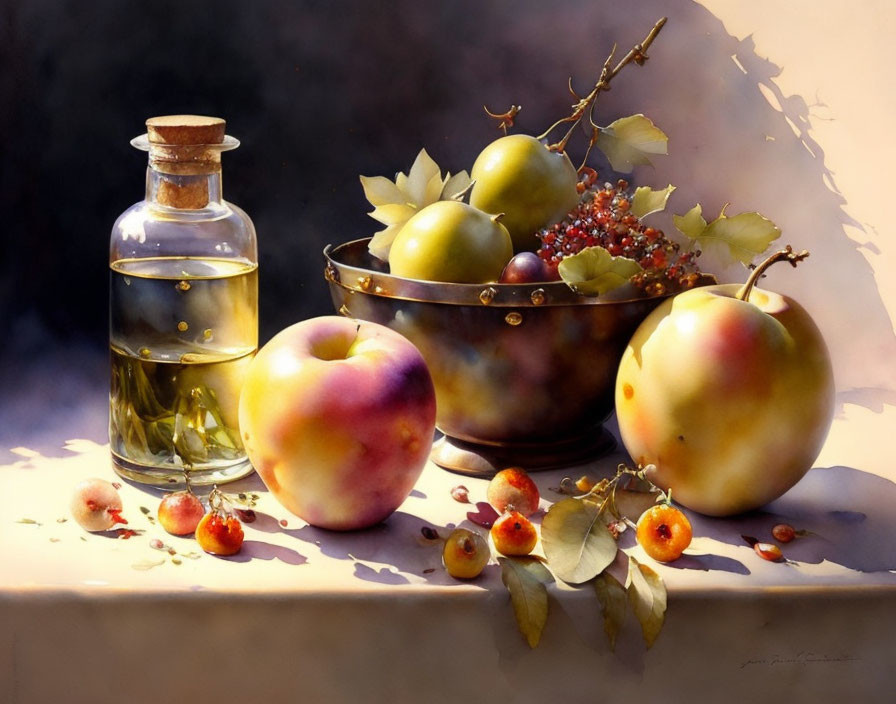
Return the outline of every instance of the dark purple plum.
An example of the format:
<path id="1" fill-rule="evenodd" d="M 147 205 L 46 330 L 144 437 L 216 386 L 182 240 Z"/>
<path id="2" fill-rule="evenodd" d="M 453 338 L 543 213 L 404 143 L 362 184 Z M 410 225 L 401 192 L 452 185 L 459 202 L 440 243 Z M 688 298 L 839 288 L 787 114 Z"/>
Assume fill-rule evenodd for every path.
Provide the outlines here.
<path id="1" fill-rule="evenodd" d="M 506 265 L 499 279 L 499 283 L 521 284 L 541 282 L 549 280 L 547 269 L 543 260 L 536 253 L 526 251 L 516 254 Z"/>

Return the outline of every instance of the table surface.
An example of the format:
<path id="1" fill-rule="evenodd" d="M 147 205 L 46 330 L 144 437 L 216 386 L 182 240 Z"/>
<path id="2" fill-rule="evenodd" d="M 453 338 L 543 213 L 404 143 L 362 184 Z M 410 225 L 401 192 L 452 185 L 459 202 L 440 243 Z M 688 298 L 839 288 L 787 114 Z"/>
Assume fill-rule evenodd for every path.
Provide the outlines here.
<path id="1" fill-rule="evenodd" d="M 239 555 L 222 559 L 202 553 L 192 538 L 168 536 L 154 520 L 160 491 L 121 481 L 125 515 L 139 534 L 124 540 L 111 533 L 87 534 L 70 518 L 67 503 L 75 483 L 92 475 L 115 481 L 106 444 L 75 438 L 54 454 L 15 447 L 15 460 L 0 467 L 0 491 L 7 499 L 0 515 L 0 620 L 11 624 L 0 641 L 0 693 L 11 702 L 82 701 L 69 687 L 85 668 L 102 666 L 110 687 L 82 700 L 110 701 L 123 690 L 139 701 L 193 688 L 200 694 L 232 692 L 231 679 L 210 681 L 195 674 L 222 666 L 258 683 L 243 692 L 251 698 L 266 690 L 275 699 L 299 690 L 312 693 L 312 700 L 429 701 L 475 700 L 485 685 L 512 701 L 541 701 L 560 692 L 581 697 L 582 672 L 612 677 L 614 692 L 635 696 L 662 691 L 671 677 L 678 679 L 678 692 L 726 693 L 735 683 L 743 697 L 761 696 L 785 683 L 824 698 L 859 680 L 863 695 L 877 702 L 888 681 L 887 651 L 878 645 L 896 623 L 896 490 L 888 457 L 878 450 L 896 415 L 890 405 L 878 412 L 844 403 L 816 466 L 787 494 L 760 511 L 737 518 L 711 519 L 689 512 L 696 537 L 683 558 L 669 565 L 655 564 L 625 532 L 620 545 L 659 571 L 669 591 L 666 625 L 653 649 L 646 651 L 631 617 L 615 653 L 606 646 L 598 602 L 591 588 L 551 585 L 548 623 L 539 647 L 531 651 L 517 632 L 509 597 L 494 560 L 475 581 L 456 581 L 442 569 L 439 545 L 422 538 L 420 528 L 470 525 L 465 514 L 474 507 L 453 501 L 449 489 L 464 483 L 473 501 L 484 500 L 487 481 L 455 475 L 428 464 L 410 497 L 385 523 L 363 532 L 335 533 L 310 527 L 280 506 L 255 475 L 227 486 L 227 492 L 257 493 L 256 521 L 245 526 L 246 541 Z M 787 563 L 770 563 L 759 558 L 740 536 L 768 538 L 771 526 L 783 520 L 812 533 L 785 547 Z M 552 490 L 564 475 L 610 476 L 624 456 L 618 452 L 575 470 L 536 473 L 544 508 L 560 496 Z M 347 679 L 339 669 L 346 660 L 367 664 Z M 56 678 L 42 678 L 40 668 L 47 659 L 55 663 Z M 460 680 L 441 681 L 446 667 L 467 672 Z M 153 654 L 148 661 L 121 656 L 136 649 Z M 150 546 L 154 538 L 177 551 L 175 556 Z M 168 645 L 183 642 L 189 666 Z M 160 681 L 148 663 L 167 673 Z M 681 662 L 683 646 L 695 657 Z M 544 673 L 558 672 L 560 686 Z M 303 657 L 282 663 L 288 652 Z"/>
<path id="2" fill-rule="evenodd" d="M 455 581 L 442 570 L 439 547 L 421 537 L 423 525 L 443 530 L 459 525 L 476 528 L 465 515 L 476 507 L 458 503 L 449 496 L 452 486 L 466 485 L 472 502 L 485 501 L 486 480 L 457 475 L 428 464 L 410 497 L 386 523 L 362 532 L 336 533 L 310 527 L 279 504 L 255 475 L 224 487 L 228 493 L 257 493 L 256 521 L 245 526 L 246 542 L 237 557 L 219 558 L 201 554 L 194 539 L 167 535 L 154 519 L 162 492 L 116 478 L 110 466 L 108 446 L 88 440 L 71 440 L 59 457 L 46 457 L 26 447 L 13 450 L 21 459 L 0 467 L 0 492 L 8 498 L 2 513 L 0 588 L 5 592 L 66 592 L 74 589 L 98 596 L 119 591 L 176 592 L 379 592 L 399 594 L 405 591 L 439 589 L 464 592 L 501 590 L 500 569 L 494 560 L 481 578 L 468 583 Z M 681 591 L 756 590 L 771 588 L 896 587 L 896 546 L 890 538 L 896 533 L 896 485 L 891 480 L 890 460 L 870 438 L 883 437 L 895 418 L 891 407 L 878 414 L 848 404 L 837 419 L 816 466 L 786 495 L 759 511 L 737 518 L 711 519 L 688 511 L 695 537 L 683 558 L 666 566 L 654 563 L 673 596 Z M 114 532 L 89 534 L 69 518 L 68 499 L 77 481 L 94 476 L 119 481 L 128 525 L 141 533 L 123 540 Z M 564 476 L 612 476 L 617 464 L 627 459 L 619 450 L 593 463 L 569 470 L 535 473 L 544 508 L 562 496 L 553 490 Z M 785 547 L 787 564 L 762 561 L 744 541 L 742 534 L 770 541 L 770 528 L 781 521 L 811 533 Z M 628 535 L 620 543 L 635 557 L 652 562 Z M 149 546 L 155 538 L 178 551 L 180 565 L 172 557 Z"/>

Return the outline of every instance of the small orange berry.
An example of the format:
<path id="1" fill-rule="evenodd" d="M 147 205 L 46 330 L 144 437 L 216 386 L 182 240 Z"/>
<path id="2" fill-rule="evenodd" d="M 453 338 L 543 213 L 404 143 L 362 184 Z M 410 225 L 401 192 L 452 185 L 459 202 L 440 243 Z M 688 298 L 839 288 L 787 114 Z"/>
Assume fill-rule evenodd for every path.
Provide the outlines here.
<path id="1" fill-rule="evenodd" d="M 537 541 L 537 533 L 535 527 L 529 519 L 518 511 L 508 511 L 497 519 L 491 529 L 490 534 L 496 550 L 506 556 L 528 555 L 533 549 Z"/>
<path id="2" fill-rule="evenodd" d="M 678 559 L 686 548 L 690 545 L 692 537 L 692 528 L 685 514 L 677 508 L 668 504 L 657 504 L 645 511 L 638 520 L 636 536 L 638 542 L 648 555 L 659 562 L 670 562 Z"/>
<path id="3" fill-rule="evenodd" d="M 215 555 L 226 556 L 235 554 L 240 551 L 244 537 L 243 531 L 239 520 L 234 517 L 213 510 L 206 514 L 200 521 L 195 530 L 195 536 L 200 546 L 205 552 Z"/>

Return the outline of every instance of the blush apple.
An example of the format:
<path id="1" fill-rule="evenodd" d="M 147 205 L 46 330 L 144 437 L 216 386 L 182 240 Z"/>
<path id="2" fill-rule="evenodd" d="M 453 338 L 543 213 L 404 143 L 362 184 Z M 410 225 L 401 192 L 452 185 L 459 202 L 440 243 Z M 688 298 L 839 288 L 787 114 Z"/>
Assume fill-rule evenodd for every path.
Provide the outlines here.
<path id="1" fill-rule="evenodd" d="M 808 471 L 821 449 L 833 417 L 834 389 L 831 361 L 820 332 L 804 308 L 789 297 L 753 287 L 768 265 L 781 260 L 795 265 L 809 253 L 794 253 L 788 246 L 755 269 L 746 285 L 717 285 L 688 290 L 663 303 L 643 321 L 627 347 L 619 367 L 615 396 L 620 435 L 627 450 L 637 463 L 649 467 L 647 474 L 656 485 L 671 490 L 675 501 L 706 515 L 730 515 L 757 508 L 785 493 Z"/>
<path id="2" fill-rule="evenodd" d="M 242 438 L 249 457 L 265 484 L 284 507 L 314 526 L 337 530 L 351 530 L 371 526 L 387 518 L 409 495 L 426 462 L 433 439 L 436 403 L 433 384 L 426 364 L 417 348 L 403 336 L 379 324 L 327 315 L 300 322 L 280 332 L 261 349 L 248 370 L 240 398 L 239 417 Z"/>

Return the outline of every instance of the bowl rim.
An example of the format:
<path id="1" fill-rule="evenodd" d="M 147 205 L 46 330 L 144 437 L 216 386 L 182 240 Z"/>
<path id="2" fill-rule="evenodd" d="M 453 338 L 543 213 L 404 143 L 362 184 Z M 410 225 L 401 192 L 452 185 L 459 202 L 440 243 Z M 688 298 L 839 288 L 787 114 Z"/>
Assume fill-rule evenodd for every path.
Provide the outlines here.
<path id="1" fill-rule="evenodd" d="M 620 287 L 603 296 L 587 296 L 576 293 L 563 281 L 540 282 L 523 284 L 494 283 L 455 283 L 427 281 L 396 276 L 387 272 L 346 263 L 339 259 L 339 255 L 363 247 L 366 253 L 370 236 L 338 244 L 327 244 L 323 251 L 326 262 L 324 277 L 331 285 L 340 287 L 352 293 L 358 292 L 379 297 L 416 302 L 501 307 L 599 306 L 621 306 L 634 303 L 657 302 L 683 291 L 674 289 L 649 297 L 630 283 Z M 700 285 L 715 283 L 715 278 L 703 273 Z"/>

